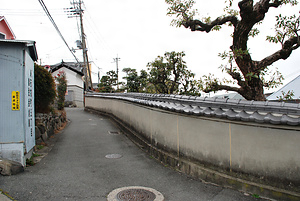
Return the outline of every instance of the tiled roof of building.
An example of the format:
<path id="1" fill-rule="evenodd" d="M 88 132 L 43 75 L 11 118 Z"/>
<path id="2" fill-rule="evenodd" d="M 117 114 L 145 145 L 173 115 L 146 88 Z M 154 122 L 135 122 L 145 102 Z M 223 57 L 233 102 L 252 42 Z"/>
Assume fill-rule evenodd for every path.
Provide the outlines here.
<path id="1" fill-rule="evenodd" d="M 267 124 L 281 125 L 300 126 L 300 104 L 280 102 L 258 101 L 252 101 L 232 99 L 214 98 L 207 98 L 192 96 L 173 95 L 165 94 L 155 94 L 133 93 L 91 93 L 86 95 L 89 96 L 118 99 L 124 100 L 148 106 L 159 108 L 166 110 L 192 115 L 220 118 L 239 121 L 260 123 Z"/>
<path id="2" fill-rule="evenodd" d="M 219 95 L 215 95 L 214 97 L 218 98 L 222 98 L 237 99 L 241 99 L 245 100 L 245 98 L 241 95 L 239 93 L 233 92 L 235 93 L 227 93 Z"/>
<path id="3" fill-rule="evenodd" d="M 66 62 L 62 61 L 62 62 L 51 66 L 50 69 L 50 73 L 52 73 L 58 70 L 63 67 L 67 68 L 81 75 L 82 76 L 84 75 L 83 70 L 83 63 L 71 62 Z"/>

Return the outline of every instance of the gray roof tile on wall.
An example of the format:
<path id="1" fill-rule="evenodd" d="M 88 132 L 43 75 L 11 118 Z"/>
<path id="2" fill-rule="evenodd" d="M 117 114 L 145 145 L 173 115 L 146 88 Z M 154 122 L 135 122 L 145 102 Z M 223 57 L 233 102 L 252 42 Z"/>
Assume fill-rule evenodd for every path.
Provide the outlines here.
<path id="1" fill-rule="evenodd" d="M 254 113 L 250 115 L 250 121 L 253 121 L 259 123 L 264 123 L 264 119 L 265 115 L 259 114 L 256 110 Z"/>
<path id="2" fill-rule="evenodd" d="M 224 113 L 226 112 L 221 108 L 217 108 L 214 112 L 215 117 L 220 118 L 222 118 Z"/>
<path id="3" fill-rule="evenodd" d="M 247 122 L 250 121 L 250 114 L 247 113 L 243 110 L 236 115 L 236 120 L 239 120 Z"/>
<path id="4" fill-rule="evenodd" d="M 191 96 L 174 95 L 164 94 L 154 94 L 132 93 L 90 93 L 85 96 L 119 99 L 162 109 L 186 114 L 227 119 L 234 121 L 254 122 L 264 124 L 299 126 L 300 124 L 300 104 L 286 103 L 282 102 L 254 101 L 215 98 L 207 98 Z"/>

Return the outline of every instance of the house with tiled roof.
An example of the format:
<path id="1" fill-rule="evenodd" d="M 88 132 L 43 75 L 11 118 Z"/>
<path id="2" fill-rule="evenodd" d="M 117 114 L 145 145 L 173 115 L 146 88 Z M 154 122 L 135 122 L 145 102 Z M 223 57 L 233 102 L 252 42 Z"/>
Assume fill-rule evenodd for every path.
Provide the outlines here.
<path id="1" fill-rule="evenodd" d="M 65 98 L 66 104 L 66 106 L 70 105 L 78 107 L 83 107 L 84 105 L 84 86 L 83 75 L 84 77 L 83 69 L 83 65 L 82 63 L 72 62 L 65 62 L 63 61 L 59 63 L 51 66 L 50 65 L 49 72 L 51 73 L 53 77 L 57 77 L 60 73 L 64 72 L 66 74 L 67 84 L 67 90 Z"/>
<path id="2" fill-rule="evenodd" d="M 4 16 L 0 16 L 0 39 L 4 39 L 15 40 L 16 38 L 16 37 L 13 32 L 6 19 Z"/>
<path id="3" fill-rule="evenodd" d="M 234 93 L 227 93 L 219 95 L 215 95 L 214 97 L 219 98 L 223 98 L 227 99 L 225 98 L 232 99 L 245 100 L 245 98 L 238 93 L 236 92 L 232 92 Z"/>
<path id="4" fill-rule="evenodd" d="M 280 99 L 281 98 L 285 99 L 284 98 L 283 96 L 287 95 L 292 93 L 292 98 L 291 96 L 292 102 L 300 102 L 300 75 L 297 76 L 297 77 L 285 85 L 277 91 L 272 94 L 268 97 L 267 96 L 267 100 L 272 101 L 276 101 Z"/>

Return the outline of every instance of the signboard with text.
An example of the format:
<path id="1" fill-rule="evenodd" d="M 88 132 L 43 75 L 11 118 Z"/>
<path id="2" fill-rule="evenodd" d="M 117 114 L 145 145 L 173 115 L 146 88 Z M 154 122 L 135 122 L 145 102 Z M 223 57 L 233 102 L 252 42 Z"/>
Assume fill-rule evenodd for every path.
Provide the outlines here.
<path id="1" fill-rule="evenodd" d="M 12 91 L 12 110 L 15 111 L 19 111 L 20 109 L 20 92 L 18 91 Z"/>

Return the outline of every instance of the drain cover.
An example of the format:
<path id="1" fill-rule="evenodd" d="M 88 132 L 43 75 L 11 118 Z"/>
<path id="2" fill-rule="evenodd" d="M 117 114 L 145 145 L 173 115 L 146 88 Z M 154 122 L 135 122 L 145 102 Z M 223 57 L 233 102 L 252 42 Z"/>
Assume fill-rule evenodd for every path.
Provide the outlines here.
<path id="1" fill-rule="evenodd" d="M 131 200 L 138 201 L 154 201 L 155 197 L 156 198 L 155 194 L 150 191 L 142 189 L 127 189 L 129 190 L 124 190 L 118 193 L 116 197 L 117 197 L 118 200 L 123 201 L 127 201 Z"/>
<path id="2" fill-rule="evenodd" d="M 153 189 L 144 187 L 132 186 L 134 187 L 127 187 L 116 189 L 109 194 L 107 200 L 110 201 L 163 201 L 164 199 L 163 195 L 157 191 Z"/>
<path id="3" fill-rule="evenodd" d="M 118 154 L 109 154 L 105 156 L 106 158 L 111 159 L 117 159 L 122 157 L 122 155 Z"/>
<path id="4" fill-rule="evenodd" d="M 115 135 L 119 135 L 121 133 L 118 131 L 108 131 L 109 134 Z"/>

